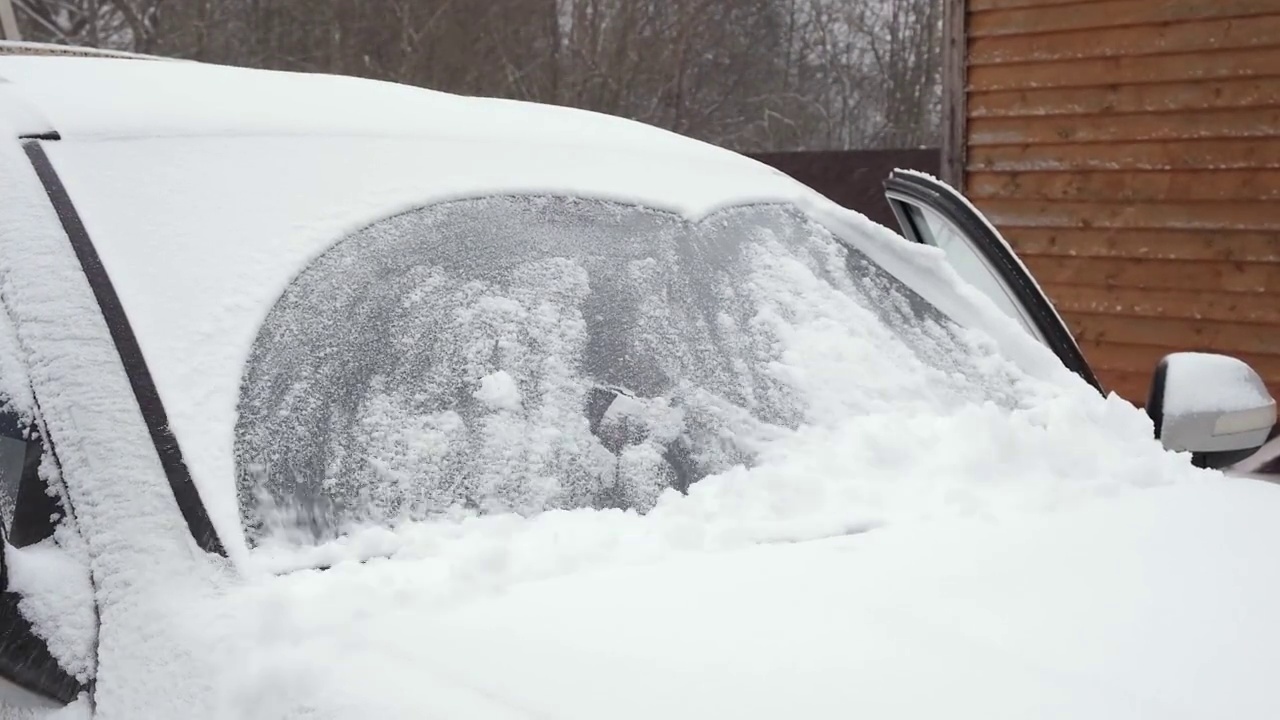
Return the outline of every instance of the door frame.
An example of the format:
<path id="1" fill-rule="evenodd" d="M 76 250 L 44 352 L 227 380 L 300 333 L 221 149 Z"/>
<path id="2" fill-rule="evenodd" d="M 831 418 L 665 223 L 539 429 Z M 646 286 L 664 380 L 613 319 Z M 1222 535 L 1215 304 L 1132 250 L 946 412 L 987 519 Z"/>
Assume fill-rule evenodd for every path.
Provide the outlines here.
<path id="1" fill-rule="evenodd" d="M 906 205 L 920 206 L 933 211 L 951 223 L 969 240 L 986 264 L 998 274 L 999 278 L 1041 333 L 1047 346 L 1067 368 L 1101 392 L 1102 388 L 1068 327 L 1017 255 L 989 221 L 958 192 L 941 181 L 921 173 L 895 169 L 884 182 L 885 194 L 906 238 L 919 244 L 930 244 L 923 239 L 930 236 L 919 229 Z"/>

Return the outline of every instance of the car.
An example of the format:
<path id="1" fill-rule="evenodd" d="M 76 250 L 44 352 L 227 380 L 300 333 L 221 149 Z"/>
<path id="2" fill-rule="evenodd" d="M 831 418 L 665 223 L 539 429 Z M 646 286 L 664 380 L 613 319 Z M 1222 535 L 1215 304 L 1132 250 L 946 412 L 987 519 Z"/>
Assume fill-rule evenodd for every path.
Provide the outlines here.
<path id="1" fill-rule="evenodd" d="M 1206 716 L 1275 717 L 1280 705 L 1269 674 L 1280 660 L 1279 486 L 1214 471 L 1264 444 L 1277 411 L 1258 375 L 1234 357 L 1174 353 L 1156 369 L 1146 411 L 1103 391 L 1058 315 L 1004 241 L 958 193 L 924 174 L 896 172 L 885 187 L 907 238 L 836 205 L 785 175 L 740 155 L 641 124 L 567 108 L 457 96 L 364 79 L 263 71 L 141 57 L 58 56 L 28 46 L 0 57 L 0 509 L 5 542 L 0 569 L 0 717 L 189 718 L 465 717 L 469 718 Z"/>

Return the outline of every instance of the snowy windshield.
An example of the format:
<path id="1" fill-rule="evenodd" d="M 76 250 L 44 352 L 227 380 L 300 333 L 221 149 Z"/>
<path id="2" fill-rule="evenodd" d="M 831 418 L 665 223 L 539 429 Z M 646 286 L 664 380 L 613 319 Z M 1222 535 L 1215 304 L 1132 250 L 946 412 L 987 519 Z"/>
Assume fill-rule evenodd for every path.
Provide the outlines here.
<path id="1" fill-rule="evenodd" d="M 556 508 L 621 508 L 645 512 L 666 492 L 681 492 L 708 475 L 757 462 L 771 441 L 824 414 L 856 414 L 986 401 L 1011 405 L 1012 382 L 989 358 L 991 351 L 859 252 L 789 205 L 752 205 L 722 210 L 698 222 L 634 205 L 550 196 L 502 196 L 429 206 L 380 221 L 340 241 L 297 276 L 264 321 L 244 373 L 235 435 L 239 505 L 249 541 L 321 542 L 358 527 L 469 513 L 533 513 Z"/>

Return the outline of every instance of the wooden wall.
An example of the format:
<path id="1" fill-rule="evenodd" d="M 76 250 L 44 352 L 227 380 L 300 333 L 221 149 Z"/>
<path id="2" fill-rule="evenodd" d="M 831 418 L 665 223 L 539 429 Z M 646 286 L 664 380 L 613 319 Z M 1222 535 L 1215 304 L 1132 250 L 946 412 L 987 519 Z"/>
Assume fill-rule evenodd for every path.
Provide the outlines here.
<path id="1" fill-rule="evenodd" d="M 943 0 L 949 2 L 946 123 L 950 133 L 944 144 L 944 177 L 965 191 L 1012 243 L 1063 314 L 1104 385 L 1141 404 L 1155 363 L 1167 352 L 1196 349 L 1224 352 L 1251 362 L 1280 398 L 1280 0 Z"/>

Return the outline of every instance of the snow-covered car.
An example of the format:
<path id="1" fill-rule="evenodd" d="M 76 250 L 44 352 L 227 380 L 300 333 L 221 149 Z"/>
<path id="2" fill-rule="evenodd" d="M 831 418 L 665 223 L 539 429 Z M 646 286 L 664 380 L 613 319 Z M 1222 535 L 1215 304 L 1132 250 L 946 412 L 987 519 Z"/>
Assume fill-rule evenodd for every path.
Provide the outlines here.
<path id="1" fill-rule="evenodd" d="M 0 504 L 5 539 L 0 616 L 1 717 L 119 718 L 1280 717 L 1273 669 L 1280 666 L 1280 487 L 1199 468 L 1259 446 L 1275 422 L 1275 404 L 1251 369 L 1228 357 L 1174 354 L 1156 374 L 1149 414 L 1100 389 L 1061 321 L 1014 255 L 963 198 L 926 176 L 898 172 L 886 188 L 913 244 L 753 160 L 640 124 L 563 108 L 453 96 L 369 80 L 246 70 L 193 62 L 17 55 L 0 57 Z"/>

